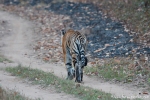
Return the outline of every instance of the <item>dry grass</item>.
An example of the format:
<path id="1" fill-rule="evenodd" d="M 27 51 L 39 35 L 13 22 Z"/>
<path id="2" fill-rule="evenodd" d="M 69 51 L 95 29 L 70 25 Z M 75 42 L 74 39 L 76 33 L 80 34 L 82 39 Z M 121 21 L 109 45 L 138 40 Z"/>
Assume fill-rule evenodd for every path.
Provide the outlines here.
<path id="1" fill-rule="evenodd" d="M 0 87 L 0 100 L 32 100 L 30 99 L 20 95 L 21 94 L 15 91 L 14 91 L 10 90 L 12 91 L 8 90 L 7 91 Z M 41 99 L 37 99 L 35 100 L 39 100 Z"/>
<path id="2" fill-rule="evenodd" d="M 43 86 L 47 87 L 52 85 L 53 86 L 59 91 L 63 91 L 68 94 L 74 95 L 82 100 L 129 100 L 125 98 L 113 98 L 113 96 L 109 93 L 105 93 L 101 91 L 97 90 L 84 86 L 81 84 L 76 83 L 73 81 L 61 79 L 55 76 L 51 73 L 44 72 L 40 70 L 36 69 L 26 68 L 28 67 L 17 66 L 19 67 L 11 68 L 6 68 L 6 72 L 7 71 L 11 73 L 13 74 L 11 75 L 22 77 L 20 78 L 25 78 L 29 80 L 30 82 L 31 80 L 33 84 L 39 84 Z"/>
<path id="3" fill-rule="evenodd" d="M 95 61 L 91 67 L 85 67 L 85 73 L 90 76 L 97 76 L 106 80 L 108 80 L 112 81 L 112 80 L 116 82 L 131 83 L 131 82 L 137 86 L 143 87 L 149 89 L 150 87 L 150 57 L 146 56 L 142 55 L 144 56 L 136 57 L 126 57 L 114 58 L 110 58 L 98 60 L 96 62 Z"/>

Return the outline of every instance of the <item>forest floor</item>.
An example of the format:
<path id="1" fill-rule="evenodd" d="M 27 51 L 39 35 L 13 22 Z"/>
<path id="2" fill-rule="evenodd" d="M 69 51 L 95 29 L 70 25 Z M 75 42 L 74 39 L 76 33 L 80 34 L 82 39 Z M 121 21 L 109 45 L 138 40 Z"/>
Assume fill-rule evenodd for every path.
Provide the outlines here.
<path id="1" fill-rule="evenodd" d="M 41 7 L 45 5 L 39 5 L 35 7 L 15 6 L 10 6 L 0 5 L 0 32 L 1 30 L 0 39 L 0 54 L 4 55 L 8 59 L 15 63 L 10 63 L 7 61 L 0 63 L 0 68 L 4 68 L 7 66 L 16 66 L 19 64 L 36 69 L 42 70 L 46 72 L 51 72 L 55 75 L 65 80 L 66 74 L 66 70 L 63 64 L 62 60 L 61 39 L 60 31 L 64 26 L 64 22 L 67 26 L 71 25 L 76 29 L 79 30 L 78 27 L 74 27 L 73 25 L 75 25 L 70 16 L 56 13 L 52 11 L 47 11 Z M 1 86 L 5 88 L 14 89 L 21 93 L 30 98 L 40 98 L 45 100 L 49 100 L 53 98 L 53 100 L 61 99 L 74 100 L 79 99 L 73 96 L 63 93 L 58 93 L 53 86 L 48 89 L 44 89 L 39 86 L 29 85 L 28 82 L 25 82 L 21 79 L 11 75 L 3 71 L 0 71 L 0 82 Z M 85 86 L 92 87 L 91 88 L 106 92 L 118 97 L 129 97 L 147 96 L 146 100 L 149 100 L 149 94 L 146 89 L 134 87 L 133 85 L 128 85 L 120 83 L 107 82 L 103 80 L 96 77 L 90 77 L 84 74 L 84 83 L 81 85 Z M 122 37 L 119 41 L 128 41 L 132 38 L 126 34 L 119 35 L 118 32 L 117 35 Z M 91 30 L 87 29 L 82 29 L 82 32 L 90 34 L 89 33 L 96 30 Z M 107 56 L 108 48 L 103 54 L 99 54 L 100 57 Z M 112 44 L 103 44 L 106 42 L 102 40 L 104 42 L 101 47 L 106 46 L 104 48 L 104 49 Z M 93 61 L 90 55 L 89 57 L 90 61 L 88 65 L 91 66 Z M 131 42 L 131 45 L 126 46 L 127 48 L 133 46 L 138 47 Z M 96 53 L 100 51 L 95 51 L 100 47 L 96 47 L 92 50 Z M 119 43 L 118 45 L 119 47 L 124 43 Z M 110 29 L 106 29 L 102 31 L 107 31 Z M 112 55 L 116 52 L 111 52 L 113 53 L 108 55 Z M 124 35 L 125 35 L 126 39 L 123 39 Z M 122 31 L 122 28 L 117 29 Z M 114 26 L 118 25 L 116 22 Z M 85 27 L 82 24 L 81 27 Z M 89 52 L 89 55 L 93 53 Z M 110 36 L 106 37 L 109 38 Z M 12 84 L 5 84 L 10 83 Z M 104 20 L 107 21 L 109 20 Z M 91 38 L 92 39 L 95 37 Z"/>

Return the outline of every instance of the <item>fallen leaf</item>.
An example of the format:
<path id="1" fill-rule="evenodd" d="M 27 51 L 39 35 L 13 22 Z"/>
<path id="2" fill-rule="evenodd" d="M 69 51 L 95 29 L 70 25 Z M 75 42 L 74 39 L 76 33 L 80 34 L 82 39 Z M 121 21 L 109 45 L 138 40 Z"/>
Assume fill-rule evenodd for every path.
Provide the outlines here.
<path id="1" fill-rule="evenodd" d="M 74 86 L 77 88 L 81 87 L 80 86 L 80 84 L 78 83 Z"/>
<path id="2" fill-rule="evenodd" d="M 102 98 L 102 96 L 98 96 L 98 99 Z"/>
<path id="3" fill-rule="evenodd" d="M 14 92 L 14 96 L 15 96 L 19 93 L 16 92 Z"/>
<path id="4" fill-rule="evenodd" d="M 121 61 L 118 59 L 114 59 L 114 62 L 118 64 L 120 64 Z"/>
<path id="5" fill-rule="evenodd" d="M 94 53 L 95 53 L 99 52 L 103 50 L 103 48 L 99 48 L 99 49 L 94 51 Z"/>
<path id="6" fill-rule="evenodd" d="M 79 92 L 78 95 L 83 95 L 83 92 Z"/>
<path id="7" fill-rule="evenodd" d="M 105 45 L 104 49 L 105 48 L 107 47 L 112 45 L 109 44 L 105 44 Z"/>
<path id="8" fill-rule="evenodd" d="M 144 91 L 143 94 L 148 95 L 148 92 Z"/>
<path id="9" fill-rule="evenodd" d="M 91 62 L 92 65 L 96 64 L 96 62 Z"/>
<path id="10" fill-rule="evenodd" d="M 45 61 L 49 61 L 49 58 L 48 57 L 44 57 L 43 60 Z"/>

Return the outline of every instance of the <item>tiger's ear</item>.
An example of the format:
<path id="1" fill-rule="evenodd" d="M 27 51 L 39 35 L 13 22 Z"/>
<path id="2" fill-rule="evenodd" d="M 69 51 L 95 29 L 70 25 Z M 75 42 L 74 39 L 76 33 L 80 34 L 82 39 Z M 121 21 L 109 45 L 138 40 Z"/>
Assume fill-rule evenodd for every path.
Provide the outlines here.
<path id="1" fill-rule="evenodd" d="M 62 31 L 61 29 L 61 34 L 64 35 L 65 35 L 66 31 L 63 29 Z"/>

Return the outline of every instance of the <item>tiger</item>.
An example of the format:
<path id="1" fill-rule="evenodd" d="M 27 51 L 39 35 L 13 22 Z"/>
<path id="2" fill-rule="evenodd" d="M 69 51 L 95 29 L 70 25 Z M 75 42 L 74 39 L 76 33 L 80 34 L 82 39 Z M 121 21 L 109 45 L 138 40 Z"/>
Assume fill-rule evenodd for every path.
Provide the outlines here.
<path id="1" fill-rule="evenodd" d="M 75 78 L 75 82 L 81 83 L 83 80 L 83 70 L 84 66 L 87 66 L 88 59 L 87 58 L 85 55 L 85 51 L 87 42 L 86 36 L 77 31 L 72 30 L 74 29 L 69 29 L 68 31 L 62 30 L 62 43 L 63 57 L 64 61 L 67 71 L 67 79 L 72 80 L 74 78 Z"/>

